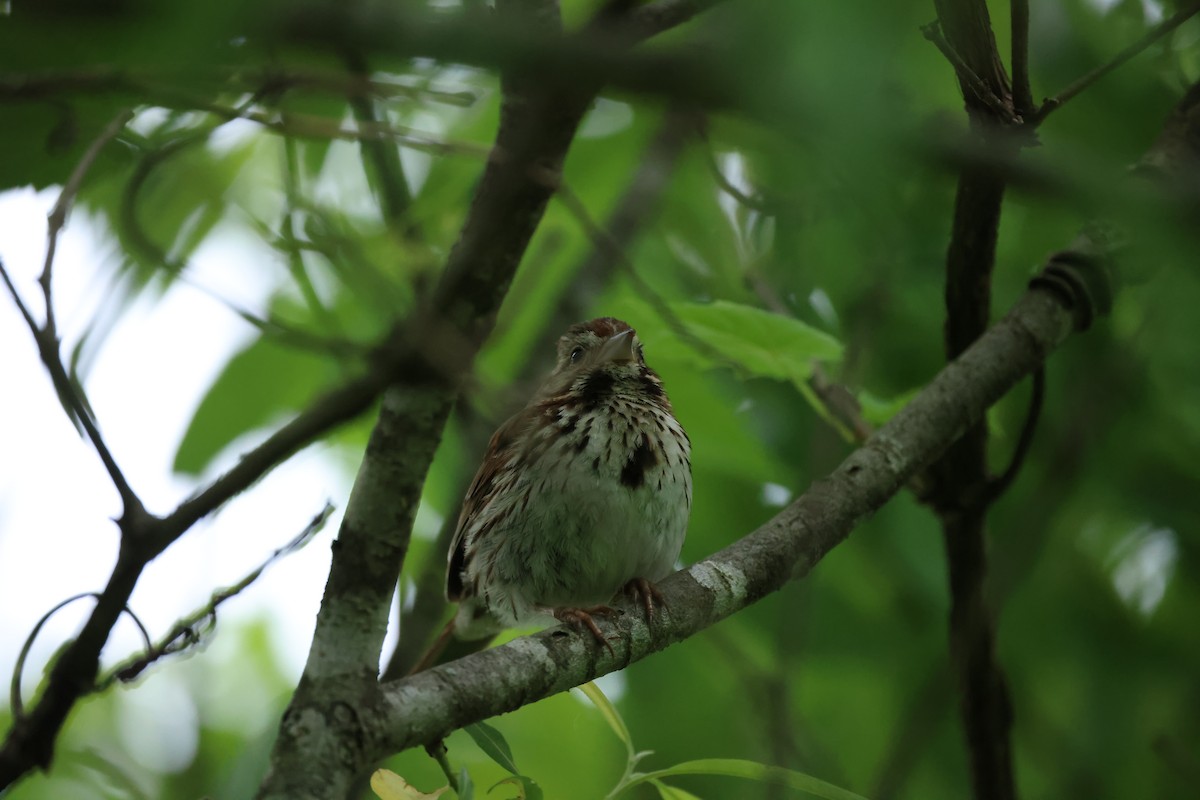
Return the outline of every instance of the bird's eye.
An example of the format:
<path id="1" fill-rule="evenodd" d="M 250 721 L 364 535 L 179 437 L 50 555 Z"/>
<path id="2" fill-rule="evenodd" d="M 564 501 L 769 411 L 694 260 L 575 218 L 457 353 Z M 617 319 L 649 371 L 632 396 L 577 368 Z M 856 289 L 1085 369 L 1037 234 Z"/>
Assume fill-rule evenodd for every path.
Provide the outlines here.
<path id="1" fill-rule="evenodd" d="M 571 363 L 576 363 L 584 352 L 584 348 L 581 346 L 577 346 L 571 351 L 570 355 L 570 359 Z"/>

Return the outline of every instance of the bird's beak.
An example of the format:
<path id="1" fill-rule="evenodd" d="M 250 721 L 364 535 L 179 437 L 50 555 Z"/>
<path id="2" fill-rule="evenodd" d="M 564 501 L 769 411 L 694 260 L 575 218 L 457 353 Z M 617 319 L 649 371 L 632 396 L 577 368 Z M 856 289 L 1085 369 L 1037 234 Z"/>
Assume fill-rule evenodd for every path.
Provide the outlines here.
<path id="1" fill-rule="evenodd" d="M 633 330 L 626 330 L 614 335 L 604 342 L 598 354 L 598 363 L 617 362 L 629 362 L 635 360 L 634 345 L 635 339 Z"/>

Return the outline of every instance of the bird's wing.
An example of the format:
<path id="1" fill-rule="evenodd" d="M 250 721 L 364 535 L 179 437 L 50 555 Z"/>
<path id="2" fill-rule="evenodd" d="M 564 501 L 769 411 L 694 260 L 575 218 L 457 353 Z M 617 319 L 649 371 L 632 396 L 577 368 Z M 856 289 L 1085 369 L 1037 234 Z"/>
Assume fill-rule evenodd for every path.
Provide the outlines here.
<path id="1" fill-rule="evenodd" d="M 480 466 L 472 481 L 464 498 L 455 533 L 448 552 L 448 564 L 446 582 L 446 596 L 449 601 L 459 601 L 463 595 L 463 571 L 465 566 L 467 542 L 466 532 L 474 519 L 492 498 L 496 480 L 501 470 L 512 458 L 518 442 L 517 433 L 526 420 L 527 410 L 518 413 L 505 422 L 492 436 Z"/>

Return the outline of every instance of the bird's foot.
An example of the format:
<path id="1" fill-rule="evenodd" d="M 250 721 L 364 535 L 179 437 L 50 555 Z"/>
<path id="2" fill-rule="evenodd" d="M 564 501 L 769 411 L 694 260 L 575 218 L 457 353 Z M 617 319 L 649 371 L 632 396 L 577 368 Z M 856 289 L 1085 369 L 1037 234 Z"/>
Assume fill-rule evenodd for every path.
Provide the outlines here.
<path id="1" fill-rule="evenodd" d="M 608 649 L 611 655 L 616 655 L 607 638 L 599 628 L 592 615 L 609 616 L 619 612 L 605 604 L 583 608 L 576 608 L 570 607 L 554 609 L 553 616 L 560 622 L 588 629 L 594 638 Z"/>
<path id="2" fill-rule="evenodd" d="M 651 623 L 655 615 L 656 605 L 663 608 L 667 607 L 667 603 L 663 594 L 655 585 L 645 578 L 637 577 L 627 582 L 623 588 L 624 593 L 634 602 L 640 602 L 645 611 L 647 623 Z"/>

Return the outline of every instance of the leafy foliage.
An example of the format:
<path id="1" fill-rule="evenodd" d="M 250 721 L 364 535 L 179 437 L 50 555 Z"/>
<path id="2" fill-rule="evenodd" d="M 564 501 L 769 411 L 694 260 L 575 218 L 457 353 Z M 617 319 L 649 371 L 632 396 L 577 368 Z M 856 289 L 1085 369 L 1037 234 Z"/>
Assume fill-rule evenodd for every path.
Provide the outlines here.
<path id="1" fill-rule="evenodd" d="M 433 467 L 403 585 L 443 564 L 429 519 L 450 517 L 481 450 L 475 430 L 500 422 L 552 354 L 558 316 L 616 315 L 635 325 L 694 444 L 695 506 L 683 560 L 693 562 L 750 530 L 839 462 L 847 448 L 807 385 L 816 363 L 859 396 L 868 422 L 883 421 L 942 365 L 942 266 L 954 203 L 954 157 L 938 148 L 961 130 L 961 98 L 951 69 L 917 29 L 934 14 L 929 3 L 739 3 L 694 22 L 694 34 L 726 43 L 720 62 L 750 113 L 711 114 L 705 137 L 689 136 L 654 211 L 622 250 L 627 259 L 600 275 L 580 274 L 582 261 L 600 245 L 565 203 L 554 201 L 535 235 Z M 487 70 L 370 52 L 371 76 L 392 88 L 375 103 L 381 123 L 394 128 L 410 203 L 399 224 L 382 213 L 379 170 L 360 142 L 311 133 L 353 127 L 354 110 L 330 81 L 347 73 L 335 56 L 263 32 L 287 26 L 291 9 L 227 1 L 203 4 L 113 2 L 88 12 L 71 2 L 20 4 L 0 28 L 6 71 L 25 76 L 68 74 L 94 82 L 2 99 L 0 188 L 62 184 L 95 134 L 123 107 L 138 109 L 134 128 L 101 155 L 78 197 L 117 254 L 109 267 L 131 294 L 182 291 L 202 247 L 253 238 L 255 250 L 236 264 L 269 290 L 239 321 L 246 342 L 200 399 L 173 466 L 199 475 L 338 380 L 367 367 L 372 343 L 428 289 L 458 233 L 499 117 L 498 79 Z M 1022 162 L 1038 180 L 1013 182 L 999 235 L 994 307 L 1007 307 L 1048 253 L 1067 245 L 1081 222 L 1101 212 L 1142 235 L 1112 316 L 1050 362 L 1047 406 L 1023 474 L 991 513 L 989 599 L 999 614 L 999 658 L 1011 680 L 1019 792 L 1025 797 L 1192 797 L 1200 769 L 1200 644 L 1194 617 L 1200 605 L 1200 372 L 1195 368 L 1196 238 L 1127 190 L 1125 170 L 1152 141 L 1181 87 L 1198 77 L 1200 24 L 1195 21 L 1055 112 Z M 551 698 L 508 717 L 449 736 L 451 758 L 477 796 L 601 797 L 624 767 L 623 797 L 786 797 L 961 798 L 968 774 L 945 638 L 948 605 L 943 548 L 934 518 L 907 495 L 870 520 L 808 577 L 714 629 L 625 671 L 611 700 L 585 687 L 598 712 L 571 696 Z M 89 699 L 72 719 L 53 772 L 22 783 L 13 797 L 250 796 L 289 689 L 265 628 L 219 632 L 237 643 L 236 654 L 164 665 L 134 690 Z M 598 224 L 620 208 L 652 138 L 676 111 L 616 88 L 592 112 L 565 165 L 565 182 Z M 1036 94 L 1052 94 L 1145 32 L 1149 3 L 1035 2 L 1030 53 Z M 185 764 L 154 762 L 129 735 L 133 694 L 171 680 L 194 713 L 164 726 L 162 736 L 194 742 Z M 999 472 L 1015 444 L 1028 399 L 1021 391 L 993 411 L 993 467 Z M 446 777 L 423 752 L 406 752 L 385 765 L 419 786 L 441 786 Z M 351 463 L 365 445 L 365 420 L 330 436 L 332 455 Z M 252 78 L 264 69 L 322 79 L 265 92 Z M 991 3 L 1001 52 L 1007 52 L 1007 4 Z M 563 0 L 564 15 L 579 24 L 599 3 Z M 642 761 L 670 766 L 634 773 Z"/>

